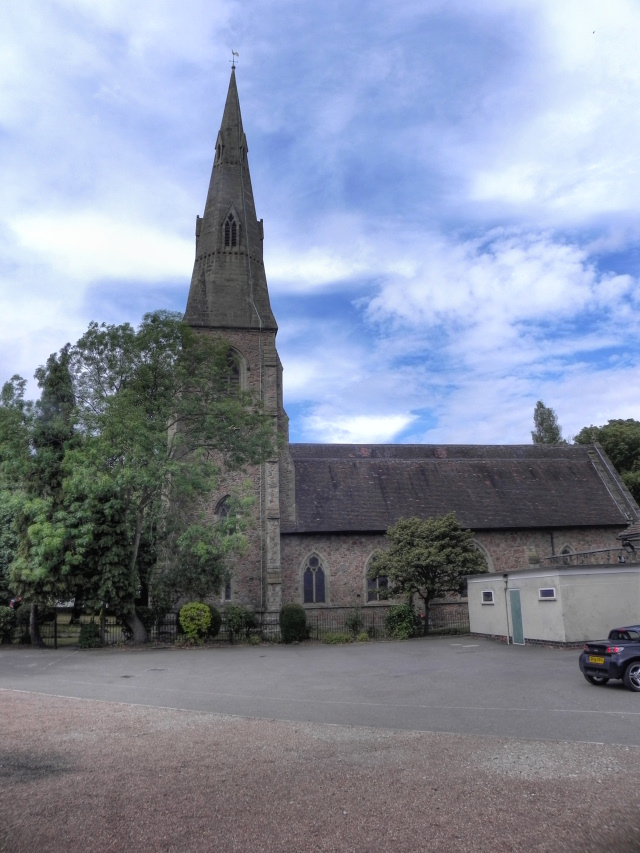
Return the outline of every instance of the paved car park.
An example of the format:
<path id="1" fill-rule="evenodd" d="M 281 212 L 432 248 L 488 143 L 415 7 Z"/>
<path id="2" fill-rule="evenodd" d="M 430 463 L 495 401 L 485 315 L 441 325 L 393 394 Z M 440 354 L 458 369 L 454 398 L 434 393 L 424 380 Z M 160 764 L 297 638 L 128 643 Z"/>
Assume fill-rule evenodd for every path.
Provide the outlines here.
<path id="1" fill-rule="evenodd" d="M 61 696 L 270 719 L 429 732 L 442 732 L 533 739 L 611 743 L 640 746 L 640 698 L 615 681 L 596 689 L 585 681 L 578 667 L 579 651 L 534 646 L 515 647 L 484 639 L 447 637 L 422 640 L 328 646 L 322 644 L 242 646 L 189 649 L 36 650 L 0 647 L 0 688 Z"/>

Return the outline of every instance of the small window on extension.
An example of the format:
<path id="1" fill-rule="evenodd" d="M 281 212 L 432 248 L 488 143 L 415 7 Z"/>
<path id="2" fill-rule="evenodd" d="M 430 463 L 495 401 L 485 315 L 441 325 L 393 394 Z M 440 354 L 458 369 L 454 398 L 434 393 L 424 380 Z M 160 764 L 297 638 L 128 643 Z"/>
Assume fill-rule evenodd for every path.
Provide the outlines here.
<path id="1" fill-rule="evenodd" d="M 556 589 L 552 587 L 547 588 L 539 588 L 539 600 L 556 600 Z"/>
<path id="2" fill-rule="evenodd" d="M 482 590 L 482 604 L 494 604 L 494 594 L 493 590 Z"/>

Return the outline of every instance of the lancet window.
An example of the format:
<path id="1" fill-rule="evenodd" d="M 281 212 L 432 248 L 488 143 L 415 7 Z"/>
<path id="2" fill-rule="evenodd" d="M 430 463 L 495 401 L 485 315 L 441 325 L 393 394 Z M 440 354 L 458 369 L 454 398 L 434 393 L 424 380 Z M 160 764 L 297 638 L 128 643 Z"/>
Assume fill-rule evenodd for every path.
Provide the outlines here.
<path id="1" fill-rule="evenodd" d="M 322 603 L 326 603 L 325 573 L 321 558 L 316 554 L 312 554 L 307 558 L 303 573 L 303 599 L 305 604 Z"/>
<path id="2" fill-rule="evenodd" d="M 236 221 L 233 213 L 229 213 L 225 221 L 224 232 L 225 235 L 224 240 L 225 247 L 236 247 L 238 243 L 238 239 L 239 225 Z"/>

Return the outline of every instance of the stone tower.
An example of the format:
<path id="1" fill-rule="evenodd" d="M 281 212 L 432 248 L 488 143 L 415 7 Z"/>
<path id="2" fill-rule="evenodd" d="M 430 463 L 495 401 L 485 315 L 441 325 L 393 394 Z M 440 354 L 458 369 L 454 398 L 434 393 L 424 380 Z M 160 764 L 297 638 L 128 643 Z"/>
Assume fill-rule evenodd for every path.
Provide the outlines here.
<path id="1" fill-rule="evenodd" d="M 243 128 L 235 76 L 233 67 L 220 129 L 216 141 L 214 162 L 203 217 L 196 217 L 196 255 L 184 321 L 196 330 L 221 336 L 230 343 L 237 357 L 241 387 L 254 392 L 274 420 L 274 427 L 287 436 L 288 424 L 282 397 L 282 368 L 275 344 L 277 325 L 271 309 L 263 260 L 263 221 L 257 220 L 247 157 L 248 147 Z M 280 460 L 274 457 L 249 473 L 255 496 L 255 523 L 250 539 L 251 551 L 235 565 L 232 583 L 232 599 L 260 610 L 276 611 L 281 607 L 280 525 Z M 219 499 L 223 499 L 234 481 L 223 479 Z"/>

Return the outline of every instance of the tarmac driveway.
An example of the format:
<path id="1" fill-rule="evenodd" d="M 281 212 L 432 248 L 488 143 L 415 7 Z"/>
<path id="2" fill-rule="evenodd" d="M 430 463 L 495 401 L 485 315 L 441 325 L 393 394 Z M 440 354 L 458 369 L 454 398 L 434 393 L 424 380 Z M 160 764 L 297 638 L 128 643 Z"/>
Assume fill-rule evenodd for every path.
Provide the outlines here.
<path id="1" fill-rule="evenodd" d="M 271 645 L 183 649 L 35 650 L 0 647 L 0 688 L 69 697 L 260 718 L 417 731 L 640 745 L 640 698 L 615 681 L 604 687 L 589 686 L 578 669 L 578 652 L 534 646 L 509 647 L 494 641 L 450 637 L 433 639 L 334 646 L 319 645 Z"/>
<path id="2" fill-rule="evenodd" d="M 640 736 L 640 697 L 616 685 L 590 687 L 578 671 L 577 653 L 536 647 L 510 648 L 494 642 L 443 638 L 334 647 L 318 645 L 86 651 L 0 649 L 0 853 L 94 853 L 133 851 L 165 853 L 558 853 L 637 853 L 640 849 L 640 799 L 637 776 Z"/>

